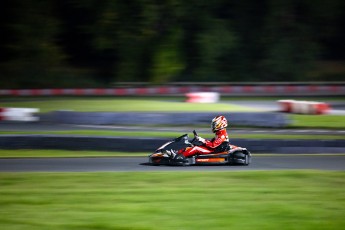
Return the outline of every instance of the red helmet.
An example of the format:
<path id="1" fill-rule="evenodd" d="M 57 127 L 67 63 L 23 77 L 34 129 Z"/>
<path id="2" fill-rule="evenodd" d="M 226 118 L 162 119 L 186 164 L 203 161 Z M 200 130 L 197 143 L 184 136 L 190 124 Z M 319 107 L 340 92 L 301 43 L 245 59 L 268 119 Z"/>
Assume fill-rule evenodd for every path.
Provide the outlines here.
<path id="1" fill-rule="evenodd" d="M 222 129 L 226 128 L 228 125 L 227 119 L 223 116 L 217 116 L 212 120 L 211 125 L 212 131 L 215 132 Z"/>

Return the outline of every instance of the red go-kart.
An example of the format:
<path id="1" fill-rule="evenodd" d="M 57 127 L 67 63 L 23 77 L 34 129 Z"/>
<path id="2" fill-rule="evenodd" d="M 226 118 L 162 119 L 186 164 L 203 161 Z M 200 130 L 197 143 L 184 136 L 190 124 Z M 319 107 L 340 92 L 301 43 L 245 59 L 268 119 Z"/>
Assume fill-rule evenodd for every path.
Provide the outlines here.
<path id="1" fill-rule="evenodd" d="M 251 162 L 251 153 L 245 148 L 239 147 L 231 144 L 227 142 L 222 144 L 221 148 L 217 151 L 211 154 L 195 155 L 187 158 L 181 157 L 176 157 L 174 153 L 178 152 L 179 150 L 184 149 L 188 147 L 192 147 L 196 145 L 200 146 L 202 143 L 197 140 L 198 134 L 193 130 L 194 135 L 194 139 L 191 141 L 188 140 L 188 134 L 185 134 L 164 144 L 156 150 L 153 154 L 149 155 L 149 163 L 153 165 L 177 165 L 181 166 L 198 165 L 206 164 L 208 165 L 212 164 L 219 165 L 225 164 L 232 165 L 243 165 L 248 166 Z"/>

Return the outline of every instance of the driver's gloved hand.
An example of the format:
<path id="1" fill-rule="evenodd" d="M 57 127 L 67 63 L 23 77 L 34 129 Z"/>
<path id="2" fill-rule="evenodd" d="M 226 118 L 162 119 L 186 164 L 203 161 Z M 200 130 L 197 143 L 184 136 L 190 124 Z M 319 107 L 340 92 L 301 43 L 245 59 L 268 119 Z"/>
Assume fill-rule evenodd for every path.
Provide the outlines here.
<path id="1" fill-rule="evenodd" d="M 203 143 L 205 143 L 207 141 L 203 138 L 198 136 L 197 139 L 199 141 Z"/>

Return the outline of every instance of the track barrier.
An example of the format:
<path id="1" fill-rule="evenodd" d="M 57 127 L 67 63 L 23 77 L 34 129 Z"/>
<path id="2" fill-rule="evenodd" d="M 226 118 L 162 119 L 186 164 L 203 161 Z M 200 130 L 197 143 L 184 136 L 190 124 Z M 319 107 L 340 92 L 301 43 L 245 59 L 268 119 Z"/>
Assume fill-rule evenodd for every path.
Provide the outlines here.
<path id="1" fill-rule="evenodd" d="M 161 85 L 151 85 L 145 84 L 139 85 L 132 83 L 126 85 L 116 86 L 113 88 L 71 88 L 41 89 L 0 89 L 0 96 L 141 96 L 184 95 L 187 93 L 202 92 L 216 92 L 222 95 L 229 96 L 285 96 L 289 95 L 300 96 L 328 96 L 345 95 L 345 82 L 335 83 L 263 83 L 254 82 L 245 84 L 233 83 L 211 83 L 207 84 L 193 83 L 189 84 L 185 83 Z"/>
<path id="2" fill-rule="evenodd" d="M 193 92 L 191 93 L 187 93 L 186 96 L 187 97 L 186 102 L 189 103 L 214 103 L 218 102 L 220 97 L 219 93 L 215 92 Z"/>
<path id="3" fill-rule="evenodd" d="M 279 100 L 278 102 L 280 106 L 282 112 L 290 113 L 303 114 L 327 114 L 330 109 L 330 108 L 329 104 L 322 102 L 306 101 L 286 100 Z"/>
<path id="4" fill-rule="evenodd" d="M 0 108 L 0 121 L 25 121 L 23 122 L 38 121 L 40 117 L 33 115 L 39 112 L 39 109 L 35 108 Z"/>

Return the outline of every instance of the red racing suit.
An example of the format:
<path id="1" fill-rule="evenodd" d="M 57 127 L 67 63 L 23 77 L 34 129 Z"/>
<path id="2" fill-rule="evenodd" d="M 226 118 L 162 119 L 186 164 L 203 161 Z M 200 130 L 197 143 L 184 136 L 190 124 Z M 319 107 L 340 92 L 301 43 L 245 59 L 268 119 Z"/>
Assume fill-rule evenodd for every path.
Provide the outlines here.
<path id="1" fill-rule="evenodd" d="M 179 154 L 183 154 L 186 158 L 187 157 L 198 154 L 209 154 L 215 152 L 216 148 L 220 146 L 222 143 L 226 141 L 227 143 L 229 140 L 228 135 L 226 129 L 223 129 L 216 131 L 215 136 L 211 141 L 206 139 L 204 145 L 200 146 L 188 147 L 186 149 L 182 150 L 179 151 Z"/>

